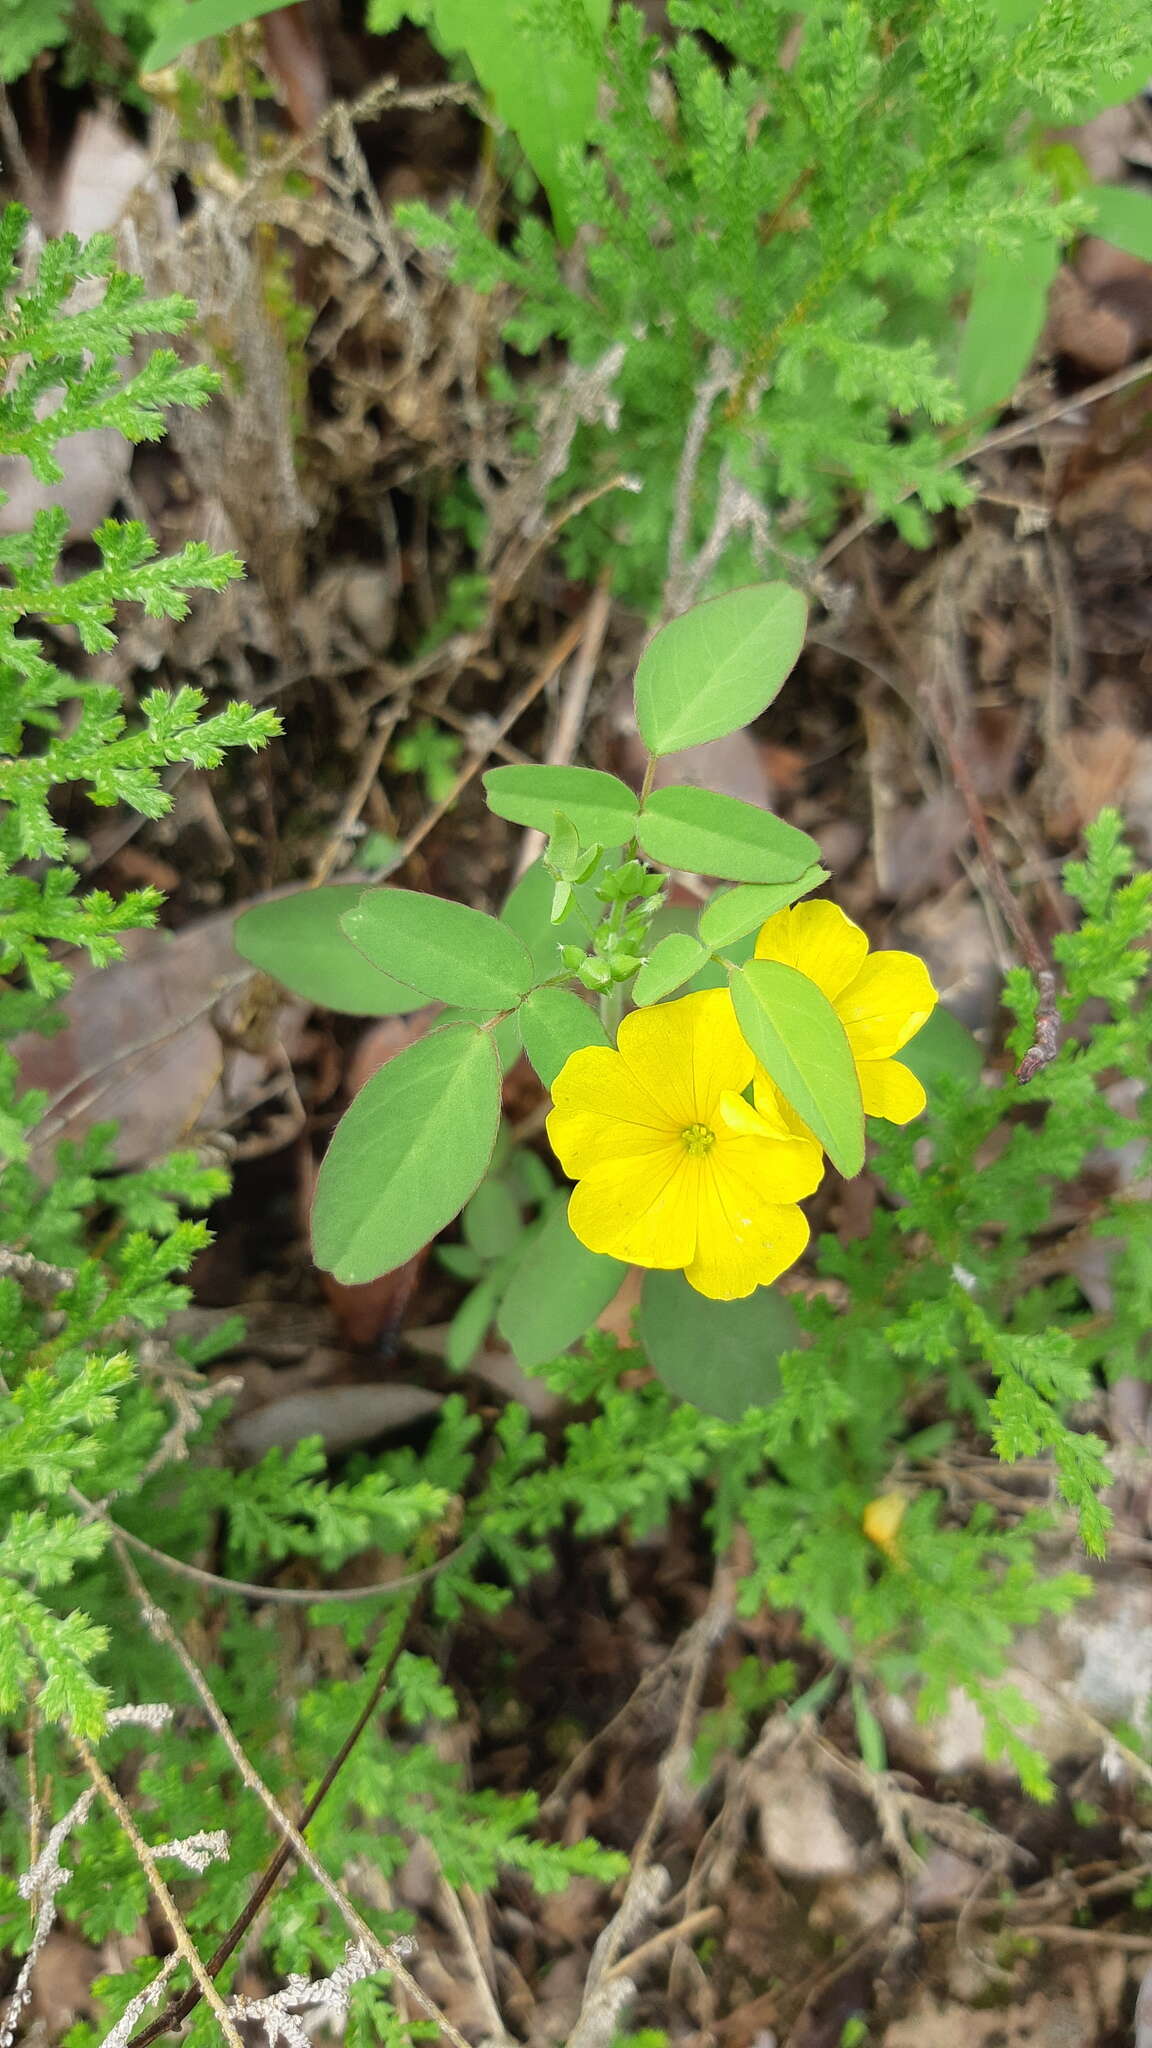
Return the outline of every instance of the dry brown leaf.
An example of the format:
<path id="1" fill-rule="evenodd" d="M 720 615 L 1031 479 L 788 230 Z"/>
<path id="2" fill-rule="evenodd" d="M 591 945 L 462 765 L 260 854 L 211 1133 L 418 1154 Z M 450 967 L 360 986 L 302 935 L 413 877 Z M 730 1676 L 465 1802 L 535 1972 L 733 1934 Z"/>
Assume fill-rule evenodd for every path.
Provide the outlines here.
<path id="1" fill-rule="evenodd" d="M 13 1043 L 25 1087 L 44 1088 L 53 1100 L 33 1159 L 42 1168 L 60 1139 L 78 1140 L 94 1122 L 115 1119 L 119 1125 L 113 1156 L 125 1166 L 155 1159 L 188 1140 L 193 1131 L 234 1118 L 247 1095 L 262 1084 L 271 1070 L 269 1053 L 224 1045 L 212 1013 L 255 981 L 252 968 L 237 955 L 232 944 L 233 913 L 229 911 L 204 920 L 180 933 L 146 932 L 128 934 L 127 958 L 106 970 L 82 969 L 62 1004 L 68 1027 L 50 1039 L 26 1033 Z M 307 1014 L 306 1005 L 290 1002 L 267 1013 L 269 1026 L 275 1014 L 282 1045 L 292 1038 Z"/>

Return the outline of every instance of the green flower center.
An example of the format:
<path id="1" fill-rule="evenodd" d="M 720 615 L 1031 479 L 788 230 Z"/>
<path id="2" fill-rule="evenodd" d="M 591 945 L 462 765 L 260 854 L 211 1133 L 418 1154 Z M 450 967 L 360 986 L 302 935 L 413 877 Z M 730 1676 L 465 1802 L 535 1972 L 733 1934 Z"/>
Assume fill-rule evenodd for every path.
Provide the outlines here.
<path id="1" fill-rule="evenodd" d="M 681 1132 L 681 1141 L 687 1153 L 692 1156 L 700 1156 L 707 1153 L 715 1143 L 716 1132 L 706 1124 L 696 1123 L 683 1128 Z"/>

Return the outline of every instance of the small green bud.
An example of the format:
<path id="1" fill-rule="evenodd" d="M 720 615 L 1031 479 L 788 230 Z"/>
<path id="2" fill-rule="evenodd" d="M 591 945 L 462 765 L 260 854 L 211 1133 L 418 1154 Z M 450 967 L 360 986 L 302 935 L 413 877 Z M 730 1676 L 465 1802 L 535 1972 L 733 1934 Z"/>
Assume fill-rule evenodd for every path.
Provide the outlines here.
<path id="1" fill-rule="evenodd" d="M 616 953 L 611 963 L 611 976 L 614 981 L 621 982 L 631 978 L 640 968 L 643 963 L 641 957 L 625 952 Z"/>
<path id="2" fill-rule="evenodd" d="M 563 966 L 571 973 L 575 974 L 579 972 L 583 965 L 586 957 L 584 950 L 580 947 L 569 944 L 560 946 L 560 955 Z"/>
<path id="3" fill-rule="evenodd" d="M 612 971 L 604 960 L 589 958 L 584 960 L 578 972 L 578 977 L 588 990 L 599 992 L 604 990 L 610 985 L 612 978 Z"/>

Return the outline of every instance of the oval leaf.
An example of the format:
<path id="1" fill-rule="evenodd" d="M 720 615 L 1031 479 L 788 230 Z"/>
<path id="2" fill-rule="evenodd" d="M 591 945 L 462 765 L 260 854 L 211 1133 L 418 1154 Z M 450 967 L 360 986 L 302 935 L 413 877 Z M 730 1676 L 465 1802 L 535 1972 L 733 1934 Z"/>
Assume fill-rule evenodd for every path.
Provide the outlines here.
<path id="1" fill-rule="evenodd" d="M 513 1008 L 532 985 L 536 974 L 528 951 L 508 926 L 468 906 L 417 892 L 387 888 L 366 892 L 342 921 L 345 933 L 373 965 L 397 975 L 426 996 L 472 1011 L 487 1013 Z"/>
<path id="2" fill-rule="evenodd" d="M 974 1091 L 980 1086 L 984 1057 L 981 1047 L 970 1031 L 950 1011 L 938 1006 L 917 1033 L 899 1052 L 897 1059 L 914 1073 L 931 1096 L 942 1079 L 953 1079 L 965 1090 Z"/>
<path id="3" fill-rule="evenodd" d="M 405 1263 L 458 1214 L 485 1174 L 494 1149 L 500 1117 L 500 1071 L 491 1035 L 472 1025 L 454 1024 L 430 1034 L 389 1061 L 362 1089 L 337 1128 L 320 1169 L 313 1213 L 313 1246 L 317 1264 L 349 1285 L 368 1281 Z"/>
<path id="4" fill-rule="evenodd" d="M 1091 231 L 1112 245 L 1147 262 L 1152 262 L 1152 196 L 1144 189 L 1134 186 L 1117 186 L 1104 184 L 1091 188 L 1089 196 L 1096 204 L 1097 212 Z"/>
<path id="5" fill-rule="evenodd" d="M 527 1369 L 550 1362 L 585 1334 L 616 1293 L 628 1268 L 623 1262 L 590 1251 L 573 1235 L 567 1220 L 566 1203 L 557 1204 L 538 1232 L 529 1238 L 513 1272 L 496 1323 L 521 1366 Z"/>
<path id="6" fill-rule="evenodd" d="M 281 0 L 191 0 L 191 4 L 181 7 L 159 30 L 144 55 L 140 69 L 145 75 L 167 67 L 180 53 L 207 38 L 224 36 L 233 29 L 274 10 Z M 157 15 L 168 11 L 157 9 Z"/>
<path id="7" fill-rule="evenodd" d="M 637 975 L 633 988 L 634 1002 L 640 1007 L 653 1004 L 680 987 L 696 973 L 708 958 L 708 951 L 692 934 L 672 932 L 660 940 Z"/>
<path id="8" fill-rule="evenodd" d="M 829 878 L 823 867 L 813 867 L 795 881 L 771 885 L 743 885 L 718 893 L 704 909 L 698 921 L 699 937 L 710 948 L 725 947 L 754 931 L 767 919 L 793 903 Z"/>
<path id="9" fill-rule="evenodd" d="M 233 938 L 237 952 L 294 992 L 325 1007 L 353 1015 L 383 1016 L 408 1012 L 420 1006 L 421 998 L 414 989 L 372 965 L 344 934 L 340 920 L 366 892 L 363 884 L 344 884 L 304 891 L 247 909 L 236 921 Z"/>
<path id="10" fill-rule="evenodd" d="M 462 1218 L 462 1230 L 466 1243 L 485 1260 L 494 1260 L 507 1256 L 516 1246 L 523 1230 L 523 1219 L 520 1205 L 506 1181 L 490 1172 L 465 1207 Z"/>
<path id="11" fill-rule="evenodd" d="M 458 1308 L 449 1326 L 445 1348 L 445 1361 L 452 1370 L 462 1371 L 469 1365 L 481 1346 L 492 1321 L 499 1296 L 499 1284 L 494 1278 L 488 1278 L 472 1289 Z"/>
<path id="12" fill-rule="evenodd" d="M 754 959 L 734 972 L 730 983 L 739 1025 L 744 1038 L 791 1105 L 823 1145 L 842 1174 L 851 1177 L 860 1171 L 864 1157 L 864 1117 L 855 1063 L 844 1028 L 830 1002 L 808 976 L 781 963 Z"/>
<path id="13" fill-rule="evenodd" d="M 977 418 L 1008 403 L 1030 364 L 1047 315 L 1049 288 L 1060 262 L 1060 244 L 1053 236 L 1032 236 L 1014 251 L 985 250 L 978 266 L 960 344 L 956 380 L 969 417 Z"/>
<path id="14" fill-rule="evenodd" d="M 709 1300 L 691 1288 L 680 1272 L 650 1271 L 645 1277 L 636 1329 L 653 1368 L 670 1393 L 728 1421 L 739 1421 L 749 1407 L 767 1407 L 779 1396 L 781 1382 L 776 1362 L 781 1352 L 798 1347 L 803 1339 L 788 1299 L 770 1287 L 759 1288 L 747 1298 L 726 1302 Z"/>
<path id="15" fill-rule="evenodd" d="M 545 1088 L 550 1088 L 571 1053 L 588 1046 L 608 1046 L 610 1042 L 595 1011 L 571 990 L 543 987 L 533 991 L 518 1014 L 524 1051 Z"/>
<path id="16" fill-rule="evenodd" d="M 769 813 L 740 800 L 699 787 L 677 787 L 654 791 L 647 801 L 637 823 L 637 837 L 644 852 L 666 866 L 735 881 L 773 883 L 797 880 L 819 861 L 819 848 L 813 839 Z"/>
<path id="17" fill-rule="evenodd" d="M 807 611 L 803 595 L 782 582 L 742 587 L 698 605 L 657 632 L 643 653 L 635 679 L 636 716 L 641 735 L 653 754 L 665 754 L 727 735 L 751 722 L 772 702 L 793 667 L 803 645 Z"/>
<path id="18" fill-rule="evenodd" d="M 514 765 L 489 770 L 483 778 L 490 810 L 508 821 L 551 834 L 558 812 L 575 826 L 582 846 L 619 847 L 634 836 L 638 807 L 637 799 L 621 780 L 603 771 L 574 767 Z"/>

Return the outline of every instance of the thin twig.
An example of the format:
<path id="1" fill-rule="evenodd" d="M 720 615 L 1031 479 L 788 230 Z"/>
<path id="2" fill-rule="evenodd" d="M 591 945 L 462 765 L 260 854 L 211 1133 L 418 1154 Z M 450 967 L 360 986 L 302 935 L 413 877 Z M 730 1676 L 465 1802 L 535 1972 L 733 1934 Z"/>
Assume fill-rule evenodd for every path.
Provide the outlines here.
<path id="1" fill-rule="evenodd" d="M 611 611 L 611 568 L 601 573 L 593 600 L 587 611 L 585 631 L 563 690 L 556 726 L 545 755 L 545 765 L 558 766 L 570 764 L 579 742 L 591 687 Z M 546 843 L 546 834 L 534 829 L 525 831 L 516 867 L 517 879 L 540 857 Z"/>
<path id="2" fill-rule="evenodd" d="M 579 645 L 587 628 L 589 616 L 597 602 L 595 595 L 590 603 L 553 646 L 533 676 L 503 713 L 482 747 L 474 752 L 462 766 L 446 796 L 435 805 L 404 843 L 401 852 L 401 861 L 406 861 L 437 825 L 489 758 L 497 741 L 502 740 Z"/>
<path id="3" fill-rule="evenodd" d="M 29 1298 L 40 1306 L 49 1307 L 61 1293 L 74 1286 L 75 1275 L 68 1270 L 36 1258 L 31 1254 L 0 1246 L 0 1278 L 13 1278 Z"/>
<path id="4" fill-rule="evenodd" d="M 915 700 L 965 808 L 986 882 L 1036 986 L 1035 1040 L 1016 1069 L 1016 1079 L 1024 1085 L 1058 1055 L 1060 1022 L 1054 972 L 1010 887 L 991 836 L 988 820 L 950 710 L 945 706 L 940 689 L 923 688 Z M 865 567 L 865 584 L 875 622 L 911 677 L 917 672 L 901 633 L 893 623 L 876 590 L 870 564 Z"/>
<path id="5" fill-rule="evenodd" d="M 715 344 L 710 354 L 706 372 L 696 389 L 695 399 L 685 434 L 678 471 L 672 524 L 670 532 L 663 606 L 663 616 L 672 616 L 677 608 L 676 593 L 684 573 L 692 524 L 695 488 L 700 459 L 713 407 L 718 396 L 732 385 L 735 366 L 729 351 Z"/>
<path id="6" fill-rule="evenodd" d="M 438 1889 L 439 1900 L 460 1952 L 469 1981 L 481 2010 L 487 2037 L 493 2048 L 514 2048 L 498 2005 L 470 1925 L 459 1898 L 441 1871 Z"/>
<path id="7" fill-rule="evenodd" d="M 333 829 L 314 866 L 311 884 L 313 888 L 321 886 L 326 882 L 336 864 L 368 798 L 402 712 L 398 708 L 382 717 Z"/>
<path id="8" fill-rule="evenodd" d="M 404 1968 L 391 1949 L 379 1940 L 309 1845 L 257 1771 L 240 1744 L 199 1667 L 172 1626 L 164 1610 L 156 1606 L 129 1560 L 121 1556 L 119 1561 L 140 1606 L 143 1617 L 151 1633 L 170 1650 L 180 1664 L 246 1786 L 259 1798 L 292 1855 L 306 1868 L 356 1939 L 364 1944 L 379 1966 L 396 1975 L 455 2048 L 470 2048 L 451 2023 Z"/>
<path id="9" fill-rule="evenodd" d="M 1152 374 L 1152 358 L 1142 358 L 1139 362 L 1098 381 L 1068 398 L 1056 401 L 1025 420 L 992 431 L 951 456 L 942 465 L 943 470 L 950 470 L 990 452 L 1028 440 L 1048 426 L 1083 406 L 1095 404 L 1138 383 Z M 822 570 L 873 527 L 891 516 L 892 507 L 863 511 L 836 534 L 823 550 L 816 565 L 818 571 Z M 902 504 L 915 495 L 916 487 L 912 486 L 898 494 L 895 504 Z"/>
<path id="10" fill-rule="evenodd" d="M 695 1910 L 673 1926 L 661 1930 L 606 1971 L 601 1982 L 609 1983 L 623 1976 L 633 1977 L 658 1954 L 676 1942 L 692 1939 L 721 1918 L 720 1906 L 713 1905 Z"/>
<path id="11" fill-rule="evenodd" d="M 304 1808 L 296 1827 L 299 1834 L 310 1824 L 376 1711 L 392 1678 L 405 1640 L 404 1630 L 398 1629 L 391 1649 L 356 1720 Z M 207 1963 L 209 1974 L 217 1976 L 248 1931 L 292 1856 L 292 1844 L 282 1838 L 239 1915 Z M 194 1987 L 169 2004 L 149 2025 L 133 2038 L 129 2048 L 144 2048 L 180 2026 L 199 2002 L 199 1994 Z M 124 1551 L 118 1548 L 116 1554 L 129 1583 L 141 1583 Z M 154 1608 L 145 1588 L 143 1599 L 147 1609 Z"/>
<path id="12" fill-rule="evenodd" d="M 428 1583 L 464 1554 L 477 1539 L 469 1538 L 429 1566 L 392 1580 L 347 1588 L 314 1589 L 270 1586 L 231 1578 L 194 1565 L 158 1549 L 98 1511 L 115 1536 L 172 1573 L 214 1590 L 264 1603 L 303 1606 L 363 1601 L 406 1593 Z"/>
<path id="13" fill-rule="evenodd" d="M 603 1981 L 628 1937 L 628 1903 L 641 1884 L 674 1790 L 678 1787 L 690 1758 L 692 1738 L 703 1690 L 714 1649 L 731 1622 L 735 1578 L 727 1556 L 718 1562 L 708 1606 L 695 1627 L 695 1638 L 674 1735 L 661 1764 L 657 1792 L 632 1856 L 632 1867 L 622 1903 L 598 1957 L 597 1982 Z"/>
<path id="14" fill-rule="evenodd" d="M 130 1812 L 82 1736 L 73 1730 L 70 1738 L 92 1782 L 114 1814 L 146 1877 L 151 1891 L 167 1922 L 175 1945 L 196 1980 L 200 1995 L 206 1999 L 230 2048 L 246 2048 L 230 2017 L 225 2004 L 194 1943 L 149 1847 L 138 1832 Z"/>

